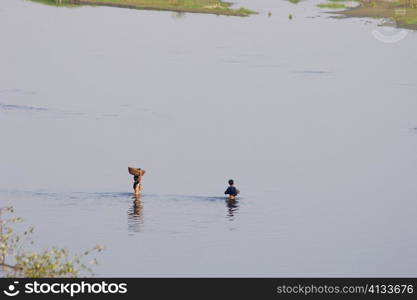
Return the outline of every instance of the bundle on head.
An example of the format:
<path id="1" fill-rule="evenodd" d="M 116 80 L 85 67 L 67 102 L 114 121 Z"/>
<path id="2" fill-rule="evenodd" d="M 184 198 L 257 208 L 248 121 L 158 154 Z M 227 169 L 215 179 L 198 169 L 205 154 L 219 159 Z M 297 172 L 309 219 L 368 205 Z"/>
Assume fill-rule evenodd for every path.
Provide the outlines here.
<path id="1" fill-rule="evenodd" d="M 146 171 L 142 169 L 138 168 L 136 168 L 128 167 L 128 171 L 131 175 L 136 176 L 142 176 L 144 175 Z"/>

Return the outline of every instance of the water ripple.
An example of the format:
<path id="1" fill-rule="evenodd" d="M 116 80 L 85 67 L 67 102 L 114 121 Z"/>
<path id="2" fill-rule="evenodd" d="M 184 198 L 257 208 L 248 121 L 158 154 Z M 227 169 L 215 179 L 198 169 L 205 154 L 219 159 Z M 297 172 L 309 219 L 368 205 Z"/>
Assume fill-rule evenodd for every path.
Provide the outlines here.
<path id="1" fill-rule="evenodd" d="M 3 110 L 9 110 L 28 111 L 47 111 L 47 109 L 42 107 L 38 107 L 30 106 L 23 105 L 9 104 L 0 103 L 0 109 Z"/>

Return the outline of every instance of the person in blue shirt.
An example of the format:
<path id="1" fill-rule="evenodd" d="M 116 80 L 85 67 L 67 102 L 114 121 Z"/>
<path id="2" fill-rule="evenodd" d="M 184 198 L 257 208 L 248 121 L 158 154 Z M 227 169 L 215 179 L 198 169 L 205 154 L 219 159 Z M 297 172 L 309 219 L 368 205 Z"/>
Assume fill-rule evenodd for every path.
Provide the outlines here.
<path id="1" fill-rule="evenodd" d="M 234 185 L 234 180 L 230 179 L 228 182 L 229 186 L 225 192 L 224 194 L 228 194 L 229 195 L 229 199 L 234 200 L 237 195 L 241 193 L 240 192 Z"/>

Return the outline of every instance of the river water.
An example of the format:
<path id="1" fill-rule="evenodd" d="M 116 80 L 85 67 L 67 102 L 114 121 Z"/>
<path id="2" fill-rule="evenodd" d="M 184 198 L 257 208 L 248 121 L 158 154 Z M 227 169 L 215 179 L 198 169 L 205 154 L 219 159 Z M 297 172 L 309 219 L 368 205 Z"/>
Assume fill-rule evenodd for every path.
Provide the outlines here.
<path id="1" fill-rule="evenodd" d="M 259 15 L 246 18 L 133 10 L 101 7 L 57 8 L 21 0 L 0 0 L 0 204 L 14 206 L 27 225 L 35 226 L 35 249 L 61 245 L 77 253 L 98 244 L 107 246 L 103 253 L 95 255 L 100 264 L 93 270 L 99 276 L 416 276 L 417 176 L 417 77 L 417 35 L 410 31 L 397 43 L 383 43 L 371 33 L 377 30 L 395 33 L 379 26 L 377 20 L 335 18 L 316 7 L 317 1 L 304 1 L 298 4 L 273 0 L 242 0 L 239 5 L 260 11 Z M 127 166 L 138 166 L 147 170 L 141 202 L 135 206 L 132 199 L 132 179 L 127 172 Z M 236 204 L 227 203 L 222 195 L 231 177 L 242 192 Z"/>

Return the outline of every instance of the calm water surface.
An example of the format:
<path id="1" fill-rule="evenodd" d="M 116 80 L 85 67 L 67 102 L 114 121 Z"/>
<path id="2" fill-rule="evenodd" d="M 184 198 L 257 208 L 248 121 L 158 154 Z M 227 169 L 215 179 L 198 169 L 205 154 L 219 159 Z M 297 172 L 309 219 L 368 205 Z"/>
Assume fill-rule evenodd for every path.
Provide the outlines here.
<path id="1" fill-rule="evenodd" d="M 101 243 L 108 249 L 98 256 L 97 276 L 416 276 L 417 176 L 417 78 L 417 35 L 410 31 L 403 41 L 392 44 L 381 43 L 372 36 L 379 22 L 365 19 L 335 19 L 315 8 L 317 1 L 304 1 L 297 5 L 276 0 L 242 1 L 238 4 L 260 11 L 259 15 L 247 18 L 130 10 L 100 7 L 56 8 L 21 0 L 1 0 L 0 8 L 0 204 L 16 206 L 17 214 L 36 227 L 36 247 L 63 246 L 77 252 Z M 144 178 L 144 195 L 140 202 L 134 202 L 130 193 L 132 184 L 127 165 L 142 167 L 148 171 Z M 222 196 L 228 178 L 234 178 L 243 195 L 236 203 L 227 203 Z"/>

